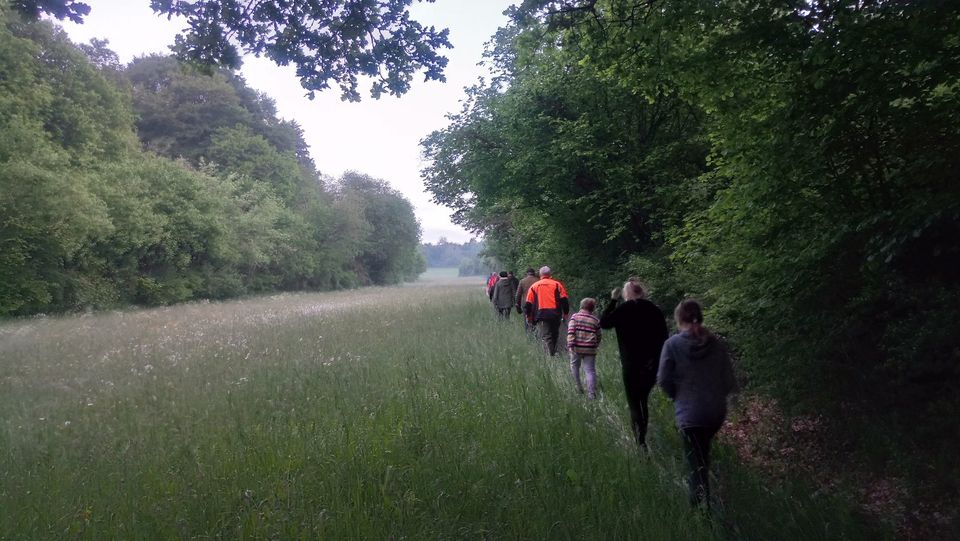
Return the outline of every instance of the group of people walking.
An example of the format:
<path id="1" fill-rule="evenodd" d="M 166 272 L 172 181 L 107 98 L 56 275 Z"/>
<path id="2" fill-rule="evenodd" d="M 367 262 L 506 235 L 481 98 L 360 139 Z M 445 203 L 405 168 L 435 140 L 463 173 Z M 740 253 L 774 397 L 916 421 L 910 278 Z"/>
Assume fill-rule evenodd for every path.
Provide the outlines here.
<path id="1" fill-rule="evenodd" d="M 652 390 L 657 384 L 674 403 L 676 421 L 685 446 L 685 456 L 690 467 L 689 488 L 691 504 L 709 504 L 708 472 L 711 441 L 722 425 L 727 414 L 727 396 L 737 391 L 732 364 L 725 344 L 703 325 L 703 312 L 700 303 L 693 299 L 684 300 L 674 310 L 677 333 L 670 337 L 662 310 L 647 298 L 647 290 L 638 278 L 632 277 L 611 292 L 610 298 L 599 318 L 595 314 L 598 300 L 588 297 L 580 300 L 579 311 L 571 315 L 569 297 L 562 283 L 553 278 L 551 269 L 545 266 L 540 269 L 539 278 L 531 267 L 522 281 L 506 271 L 490 276 L 487 286 L 488 294 L 500 318 L 508 319 L 512 309 L 525 316 L 525 324 L 528 331 L 536 330 L 547 355 L 556 356 L 561 323 L 566 322 L 566 345 L 570 360 L 570 370 L 576 390 L 583 394 L 581 367 L 585 373 L 586 393 L 590 400 L 597 397 L 596 359 L 604 329 L 615 329 L 622 375 L 634 440 L 645 451 L 649 413 L 648 402 Z"/>
<path id="2" fill-rule="evenodd" d="M 525 277 L 519 281 L 512 272 L 503 271 L 488 278 L 487 293 L 500 319 L 508 319 L 513 309 L 524 316 L 525 327 L 530 333 L 535 330 L 544 343 L 545 351 L 552 356 L 556 355 L 561 323 L 569 316 L 570 309 L 568 295 L 562 283 L 553 279 L 550 267 L 540 267 L 539 274 L 532 268 L 527 268 Z"/>

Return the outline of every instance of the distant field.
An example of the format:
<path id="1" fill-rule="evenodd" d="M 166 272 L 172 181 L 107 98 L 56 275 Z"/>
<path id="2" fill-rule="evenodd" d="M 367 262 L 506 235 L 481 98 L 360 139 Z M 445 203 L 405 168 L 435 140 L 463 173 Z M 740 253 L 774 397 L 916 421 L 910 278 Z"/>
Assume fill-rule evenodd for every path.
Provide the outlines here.
<path id="1" fill-rule="evenodd" d="M 453 278 L 459 278 L 458 274 L 459 270 L 457 267 L 431 267 L 426 270 L 419 278 L 420 281 L 430 281 L 443 280 Z M 482 286 L 482 279 L 477 282 Z"/>
<path id="2" fill-rule="evenodd" d="M 765 485 L 721 449 L 716 458 L 718 500 L 713 518 L 689 510 L 683 485 L 679 443 L 665 402 L 656 399 L 650 456 L 639 455 L 630 442 L 613 341 L 604 348 L 599 363 L 603 399 L 589 403 L 571 390 L 564 360 L 543 358 L 517 321 L 495 322 L 480 285 L 470 279 L 449 285 L 432 281 L 401 288 L 377 288 L 321 294 L 281 295 L 237 302 L 200 304 L 81 317 L 36 319 L 0 325 L 0 539 L 672 539 L 854 539 L 864 537 L 842 507 L 797 488 Z"/>

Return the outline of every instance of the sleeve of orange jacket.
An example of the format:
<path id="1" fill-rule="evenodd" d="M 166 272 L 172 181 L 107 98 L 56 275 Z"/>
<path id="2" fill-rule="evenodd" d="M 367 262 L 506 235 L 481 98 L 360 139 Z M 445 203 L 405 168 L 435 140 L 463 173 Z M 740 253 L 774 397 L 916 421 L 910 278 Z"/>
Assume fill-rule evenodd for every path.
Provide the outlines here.
<path id="1" fill-rule="evenodd" d="M 564 319 L 568 316 L 570 312 L 570 308 L 568 296 L 565 288 L 561 282 L 557 282 L 558 286 L 560 300 L 559 305 L 561 309 Z"/>

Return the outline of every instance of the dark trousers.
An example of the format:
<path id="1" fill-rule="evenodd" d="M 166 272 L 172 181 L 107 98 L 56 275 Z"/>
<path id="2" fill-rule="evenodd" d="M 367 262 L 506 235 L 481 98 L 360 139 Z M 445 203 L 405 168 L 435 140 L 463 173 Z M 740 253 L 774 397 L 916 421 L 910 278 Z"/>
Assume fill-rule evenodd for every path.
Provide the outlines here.
<path id="1" fill-rule="evenodd" d="M 529 336 L 534 334 L 536 330 L 536 325 L 526 318 L 524 318 L 524 323 L 526 332 L 527 332 Z"/>
<path id="2" fill-rule="evenodd" d="M 499 319 L 504 320 L 509 320 L 510 314 L 512 308 L 496 308 L 497 310 Z"/>
<path id="3" fill-rule="evenodd" d="M 690 503 L 695 506 L 703 503 L 709 506 L 709 479 L 710 447 L 712 439 L 721 427 L 689 427 L 681 429 L 681 433 L 685 449 L 685 456 L 691 471 L 688 484 Z"/>
<path id="4" fill-rule="evenodd" d="M 650 393 L 656 382 L 656 376 L 645 371 L 639 371 L 623 370 L 623 378 L 626 397 L 631 418 L 631 427 L 637 444 L 644 447 L 649 418 L 648 400 Z"/>
<path id="5" fill-rule="evenodd" d="M 540 339 L 543 341 L 545 352 L 551 356 L 555 356 L 559 334 L 560 322 L 560 318 L 550 318 L 548 319 L 540 319 L 537 323 Z"/>

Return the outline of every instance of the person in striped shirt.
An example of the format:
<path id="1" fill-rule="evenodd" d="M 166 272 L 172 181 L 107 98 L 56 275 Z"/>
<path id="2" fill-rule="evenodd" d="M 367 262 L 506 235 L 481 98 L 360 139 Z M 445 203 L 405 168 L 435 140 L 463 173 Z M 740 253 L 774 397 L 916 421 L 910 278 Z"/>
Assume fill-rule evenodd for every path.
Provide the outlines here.
<path id="1" fill-rule="evenodd" d="M 567 330 L 567 346 L 570 353 L 570 369 L 578 392 L 583 393 L 580 370 L 582 364 L 586 377 L 588 399 L 596 399 L 596 375 L 595 362 L 598 349 L 601 339 L 601 330 L 599 320 L 593 313 L 596 307 L 596 300 L 592 298 L 584 298 L 580 304 L 580 310 L 569 319 Z"/>

